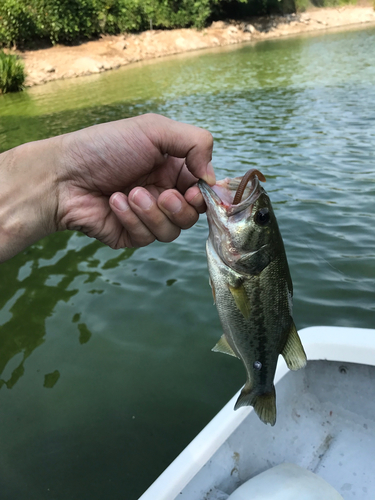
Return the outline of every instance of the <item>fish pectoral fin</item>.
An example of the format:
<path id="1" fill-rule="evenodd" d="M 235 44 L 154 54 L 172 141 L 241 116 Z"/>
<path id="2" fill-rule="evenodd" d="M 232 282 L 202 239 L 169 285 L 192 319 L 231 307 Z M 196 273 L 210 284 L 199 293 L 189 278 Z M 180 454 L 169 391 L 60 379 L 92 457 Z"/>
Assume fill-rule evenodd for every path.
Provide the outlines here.
<path id="1" fill-rule="evenodd" d="M 245 288 L 243 284 L 241 284 L 237 287 L 234 287 L 229 284 L 228 283 L 228 287 L 237 307 L 244 317 L 245 319 L 249 319 L 250 315 L 250 302 Z"/>
<path id="2" fill-rule="evenodd" d="M 216 294 L 213 282 L 212 281 L 211 276 L 209 279 L 209 283 L 212 291 L 214 302 L 215 305 L 216 303 Z"/>
<path id="3" fill-rule="evenodd" d="M 265 393 L 261 394 L 256 394 L 252 391 L 247 389 L 245 384 L 245 387 L 243 388 L 234 408 L 236 410 L 241 407 L 246 406 L 253 406 L 254 409 L 260 420 L 266 424 L 268 423 L 272 426 L 274 426 L 276 422 L 276 394 L 274 385 L 270 392 Z"/>
<path id="4" fill-rule="evenodd" d="M 212 351 L 227 354 L 236 357 L 238 357 L 233 350 L 229 344 L 224 334 L 223 334 L 217 343 L 212 349 Z"/>
<path id="5" fill-rule="evenodd" d="M 281 353 L 284 358 L 287 365 L 290 370 L 297 370 L 306 366 L 307 360 L 305 352 L 295 326 L 292 321 L 292 326 L 288 336 L 287 340 L 283 349 Z"/>

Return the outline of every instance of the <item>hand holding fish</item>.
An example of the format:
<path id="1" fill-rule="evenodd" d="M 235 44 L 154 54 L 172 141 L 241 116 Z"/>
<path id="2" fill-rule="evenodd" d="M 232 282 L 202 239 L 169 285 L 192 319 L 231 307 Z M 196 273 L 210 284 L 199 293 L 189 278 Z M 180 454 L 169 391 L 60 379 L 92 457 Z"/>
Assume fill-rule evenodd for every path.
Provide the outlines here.
<path id="1" fill-rule="evenodd" d="M 57 230 L 78 230 L 114 248 L 146 246 L 156 239 L 164 242 L 173 241 L 182 230 L 191 227 L 205 209 L 205 204 L 196 183 L 199 177 L 214 185 L 215 178 L 211 162 L 213 142 L 211 134 L 203 129 L 174 121 L 159 115 L 150 114 L 124 120 L 98 125 L 57 137 L 23 145 L 0 155 L 0 261 L 4 261 L 39 239 Z"/>

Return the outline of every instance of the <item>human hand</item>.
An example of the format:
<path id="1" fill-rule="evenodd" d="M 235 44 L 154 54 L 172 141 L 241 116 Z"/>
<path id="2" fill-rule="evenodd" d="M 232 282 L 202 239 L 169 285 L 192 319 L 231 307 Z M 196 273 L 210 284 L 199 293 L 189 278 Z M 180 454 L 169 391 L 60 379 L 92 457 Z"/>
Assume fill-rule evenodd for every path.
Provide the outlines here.
<path id="1" fill-rule="evenodd" d="M 211 134 L 203 129 L 173 121 L 163 116 L 151 114 L 92 127 L 64 136 L 63 150 L 65 154 L 64 180 L 59 186 L 58 224 L 60 229 L 75 229 L 100 240 L 113 248 L 145 246 L 156 239 L 165 242 L 175 240 L 182 229 L 190 228 L 197 220 L 200 212 L 205 212 L 205 205 L 198 187 L 194 186 L 198 178 L 205 178 L 212 185 L 215 181 L 211 160 L 213 142 Z"/>
<path id="2" fill-rule="evenodd" d="M 167 242 L 175 239 L 181 230 L 191 227 L 197 220 L 200 213 L 205 211 L 205 205 L 198 187 L 194 185 L 199 177 L 212 185 L 216 182 L 211 162 L 213 141 L 210 133 L 194 126 L 180 123 L 159 115 L 150 114 L 95 126 L 61 136 L 25 145 L 0 155 L 0 261 L 5 260 L 40 238 L 57 230 L 78 230 L 98 239 L 113 248 L 145 246 L 156 239 Z"/>

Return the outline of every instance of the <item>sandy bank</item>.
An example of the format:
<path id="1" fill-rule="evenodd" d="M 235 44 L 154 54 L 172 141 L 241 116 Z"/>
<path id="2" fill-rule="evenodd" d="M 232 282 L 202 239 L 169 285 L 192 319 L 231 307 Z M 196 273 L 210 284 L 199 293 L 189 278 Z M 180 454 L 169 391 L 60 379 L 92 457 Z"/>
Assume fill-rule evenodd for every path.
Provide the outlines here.
<path id="1" fill-rule="evenodd" d="M 340 27 L 347 27 L 366 23 L 375 25 L 375 12 L 371 6 L 346 6 L 340 8 L 315 9 L 305 13 L 254 19 L 250 22 L 235 22 L 227 23 L 220 21 L 201 31 L 193 29 L 180 29 L 168 31 L 154 30 L 135 35 L 106 36 L 96 41 L 92 41 L 76 46 L 69 47 L 60 45 L 45 49 L 24 52 L 20 53 L 25 62 L 27 75 L 26 85 L 31 86 L 41 84 L 52 80 L 70 78 L 97 73 L 133 63 L 138 61 L 207 48 L 268 39 L 312 31 L 323 30 Z"/>

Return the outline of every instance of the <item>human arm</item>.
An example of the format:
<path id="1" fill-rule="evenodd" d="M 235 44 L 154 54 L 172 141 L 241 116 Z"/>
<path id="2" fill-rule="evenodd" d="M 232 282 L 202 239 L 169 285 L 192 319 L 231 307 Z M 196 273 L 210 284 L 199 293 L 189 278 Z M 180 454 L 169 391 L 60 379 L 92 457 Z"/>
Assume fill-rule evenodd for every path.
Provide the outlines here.
<path id="1" fill-rule="evenodd" d="M 161 241 L 171 241 L 177 237 L 181 230 L 191 227 L 205 209 L 203 199 L 195 183 L 199 177 L 212 184 L 216 181 L 210 160 L 212 153 L 212 137 L 206 130 L 180 123 L 158 115 L 151 114 L 99 125 L 53 138 L 23 145 L 0 155 L 0 261 L 6 260 L 37 240 L 55 231 L 68 229 L 81 231 L 90 236 L 98 239 L 113 248 L 144 246 L 157 239 Z"/>

